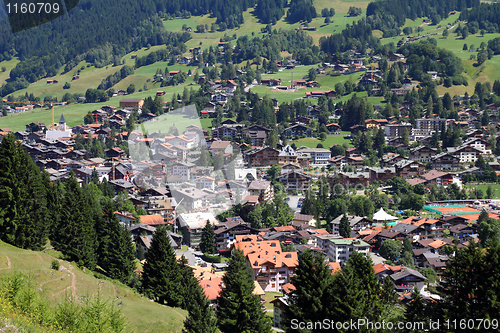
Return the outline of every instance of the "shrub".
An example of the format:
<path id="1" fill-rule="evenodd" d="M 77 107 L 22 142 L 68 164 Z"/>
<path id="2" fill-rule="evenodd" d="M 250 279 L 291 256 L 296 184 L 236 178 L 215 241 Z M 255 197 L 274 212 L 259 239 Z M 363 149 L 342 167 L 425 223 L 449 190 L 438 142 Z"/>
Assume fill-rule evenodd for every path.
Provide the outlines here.
<path id="1" fill-rule="evenodd" d="M 220 256 L 207 254 L 208 253 L 204 253 L 203 258 L 206 262 L 215 263 L 220 263 L 222 262 L 222 258 Z"/>
<path id="2" fill-rule="evenodd" d="M 54 259 L 55 260 L 52 260 L 51 264 L 51 268 L 58 271 L 60 267 L 60 265 L 59 261 Z"/>

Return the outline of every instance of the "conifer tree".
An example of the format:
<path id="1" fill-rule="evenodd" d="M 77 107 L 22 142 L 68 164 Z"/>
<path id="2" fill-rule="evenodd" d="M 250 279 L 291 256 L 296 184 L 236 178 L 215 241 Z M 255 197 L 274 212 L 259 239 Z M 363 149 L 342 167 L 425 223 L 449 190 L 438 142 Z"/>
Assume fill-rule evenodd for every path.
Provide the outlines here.
<path id="1" fill-rule="evenodd" d="M 405 320 L 410 322 L 415 320 L 424 321 L 428 319 L 430 310 L 424 302 L 418 289 L 415 289 L 412 295 L 411 301 L 409 302 L 407 307 L 405 311 Z"/>
<path id="2" fill-rule="evenodd" d="M 290 304 L 287 315 L 288 319 L 296 318 L 300 321 L 309 322 L 320 321 L 328 317 L 329 311 L 329 303 L 327 298 L 328 294 L 327 291 L 331 286 L 334 280 L 330 270 L 325 264 L 323 255 L 314 255 L 312 251 L 306 251 L 300 256 L 299 263 L 291 282 L 296 289 L 292 292 Z"/>
<path id="3" fill-rule="evenodd" d="M 251 272 L 246 263 L 246 259 L 241 251 L 237 250 L 232 255 L 227 271 L 223 279 L 224 287 L 218 299 L 217 316 L 219 329 L 224 333 L 241 332 L 257 332 L 262 333 L 271 331 L 271 322 L 261 307 L 260 297 L 253 294 L 254 284 Z"/>
<path id="4" fill-rule="evenodd" d="M 329 288 L 332 309 L 335 309 L 331 314 L 332 319 L 341 321 L 356 320 L 359 318 L 366 318 L 371 321 L 376 321 L 380 318 L 381 312 L 381 303 L 379 299 L 381 294 L 381 287 L 374 273 L 371 260 L 364 255 L 358 252 L 354 252 L 349 259 L 341 274 L 337 275 L 333 288 Z"/>
<path id="5" fill-rule="evenodd" d="M 488 268 L 492 263 L 485 261 L 485 255 L 486 251 L 476 243 L 472 241 L 468 247 L 456 251 L 455 256 L 447 262 L 446 269 L 443 273 L 443 279 L 439 289 L 443 293 L 444 297 L 441 307 L 444 309 L 446 317 L 451 320 L 482 318 L 487 318 L 490 314 L 491 301 L 497 299 L 498 295 L 491 299 L 489 298 L 490 286 L 487 280 L 499 272 L 488 274 Z"/>
<path id="6" fill-rule="evenodd" d="M 188 310 L 188 315 L 184 323 L 184 328 L 183 332 L 188 333 L 214 333 L 218 332 L 217 321 L 213 308 L 210 305 L 210 303 L 199 284 L 196 284 L 196 288 L 192 291 L 193 293 L 193 299 L 194 301 L 192 305 Z"/>
<path id="7" fill-rule="evenodd" d="M 185 294 L 183 308 L 188 309 L 188 316 L 184 322 L 184 328 L 183 332 L 188 333 L 218 333 L 217 320 L 213 309 L 203 290 L 194 276 L 192 269 L 187 264 L 187 259 L 183 256 L 179 261 L 181 273 L 183 277 L 182 283 Z"/>
<path id="8" fill-rule="evenodd" d="M 215 236 L 214 229 L 210 222 L 211 221 L 206 220 L 208 221 L 203 229 L 200 244 L 200 249 L 203 253 L 214 254 L 216 251 L 215 240 Z"/>
<path id="9" fill-rule="evenodd" d="M 180 269 L 175 257 L 166 229 L 161 227 L 156 230 L 153 236 L 150 249 L 146 254 L 146 263 L 143 268 L 142 281 L 144 290 L 147 295 L 155 301 L 161 304 L 166 304 L 170 306 L 178 307 L 182 305 L 182 298 L 183 296 L 181 283 L 182 277 L 180 273 Z"/>
<path id="10" fill-rule="evenodd" d="M 40 171 L 33 160 L 27 155 L 16 141 L 13 135 L 8 135 L 3 138 L 0 147 L 0 239 L 19 247 L 35 250 L 41 250 L 46 243 L 49 223 L 46 198 L 46 191 Z"/>
<path id="11" fill-rule="evenodd" d="M 94 269 L 96 264 L 96 233 L 92 216 L 91 207 L 89 207 L 89 202 L 73 174 L 65 184 L 65 195 L 62 201 L 60 218 L 58 222 L 54 227 L 51 241 L 55 248 L 63 253 L 68 260 L 75 261 L 78 265 L 86 267 L 90 269 Z"/>
<path id="12" fill-rule="evenodd" d="M 129 233 L 120 223 L 114 212 L 114 206 L 112 201 L 109 199 L 104 202 L 104 211 L 103 218 L 99 223 L 98 227 L 100 243 L 98 249 L 98 263 L 106 272 L 109 277 L 119 280 L 124 283 L 128 283 L 130 278 L 133 273 L 135 266 L 134 247 Z"/>
<path id="13" fill-rule="evenodd" d="M 344 214 L 340 222 L 339 229 L 339 234 L 344 238 L 350 238 L 351 236 L 351 228 L 349 220 L 346 214 Z"/>

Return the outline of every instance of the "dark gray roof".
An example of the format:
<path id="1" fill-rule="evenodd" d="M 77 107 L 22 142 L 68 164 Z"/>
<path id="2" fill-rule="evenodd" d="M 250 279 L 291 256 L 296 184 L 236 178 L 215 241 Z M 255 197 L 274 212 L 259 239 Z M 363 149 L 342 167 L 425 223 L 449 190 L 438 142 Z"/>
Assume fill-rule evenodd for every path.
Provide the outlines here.
<path id="1" fill-rule="evenodd" d="M 412 275 L 424 280 L 426 280 L 428 279 L 419 272 L 415 270 L 411 269 L 407 267 L 403 267 L 400 271 L 391 275 L 391 278 L 395 281 L 396 281 L 410 275 Z"/>

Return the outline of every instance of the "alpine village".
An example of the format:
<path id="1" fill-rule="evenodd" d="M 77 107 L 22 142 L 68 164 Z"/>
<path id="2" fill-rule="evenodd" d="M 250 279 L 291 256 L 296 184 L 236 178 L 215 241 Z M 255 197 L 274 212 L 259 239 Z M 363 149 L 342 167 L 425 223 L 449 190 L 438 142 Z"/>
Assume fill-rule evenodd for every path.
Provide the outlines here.
<path id="1" fill-rule="evenodd" d="M 275 332 L 500 332 L 500 2 L 493 0 L 99 0 L 65 1 L 64 13 L 37 26 L 18 28 L 9 13 L 0 18 L 0 332 L 66 333 L 73 332 L 125 332 L 248 333 Z"/>

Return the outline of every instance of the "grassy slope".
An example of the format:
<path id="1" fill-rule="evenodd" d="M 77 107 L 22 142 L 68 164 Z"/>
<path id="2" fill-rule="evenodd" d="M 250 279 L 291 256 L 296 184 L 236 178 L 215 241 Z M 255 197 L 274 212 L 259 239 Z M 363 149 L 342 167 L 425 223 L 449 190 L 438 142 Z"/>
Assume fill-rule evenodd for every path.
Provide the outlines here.
<path id="1" fill-rule="evenodd" d="M 60 98 L 66 93 L 83 93 L 89 88 L 96 88 L 105 77 L 118 71 L 122 66 L 97 68 L 82 62 L 67 74 L 59 74 L 49 79 L 57 79 L 59 84 L 47 84 L 45 79 L 39 81 L 22 90 L 15 92 L 15 96 L 27 93 L 32 93 L 36 96 L 52 96 Z M 148 91 L 139 92 L 126 97 L 135 98 L 143 98 L 147 96 L 154 96 L 156 90 L 166 90 L 165 100 L 170 100 L 173 94 L 181 93 L 186 86 L 196 89 L 197 85 L 193 85 L 192 77 L 188 79 L 186 83 L 175 87 L 164 87 L 160 88 L 158 83 L 153 84 L 152 79 L 158 68 L 164 70 L 168 64 L 164 62 L 160 62 L 137 69 L 133 76 L 128 77 L 113 87 L 117 89 L 125 89 L 129 84 L 134 83 L 137 91 L 144 88 L 145 83 Z M 327 35 L 360 18 L 349 18 L 344 16 L 350 5 L 366 9 L 368 1 L 335 0 L 331 1 L 321 0 L 314 1 L 318 12 L 323 8 L 335 8 L 336 14 L 331 24 L 322 28 L 324 18 L 318 17 L 309 24 L 320 28 L 315 32 L 308 32 L 317 40 L 322 35 Z M 192 33 L 193 38 L 185 44 L 189 47 L 199 46 L 203 48 L 216 44 L 223 35 L 253 35 L 258 36 L 263 25 L 258 22 L 251 9 L 244 13 L 245 22 L 240 28 L 220 32 Z M 55 120 L 59 119 L 61 113 L 63 113 L 69 125 L 74 126 L 82 123 L 83 116 L 88 112 L 107 104 L 118 106 L 121 97 L 116 97 L 105 103 L 85 104 L 78 104 L 55 108 Z M 44 110 L 18 114 L 0 118 L 0 127 L 6 127 L 15 131 L 24 130 L 25 124 L 35 121 L 51 123 L 51 112 L 45 109 Z M 164 24 L 167 29 L 173 31 L 180 31 L 183 23 L 195 29 L 197 24 L 208 24 L 208 28 L 216 20 L 207 16 L 195 17 L 165 21 Z M 265 87 L 258 86 L 252 90 L 262 95 L 268 93 L 270 97 L 278 98 L 280 102 L 288 102 L 304 96 L 305 92 L 319 89 L 301 89 L 294 93 L 282 92 L 271 92 Z M 360 73 L 349 76 L 332 77 L 326 76 L 317 78 L 318 82 L 322 85 L 321 90 L 333 89 L 336 82 L 343 82 L 351 78 L 356 83 Z M 131 58 L 132 54 L 143 56 L 162 47 L 155 46 L 148 49 L 144 48 L 140 50 L 129 53 L 122 58 L 126 65 L 133 66 L 134 62 Z M 7 78 L 10 69 L 14 67 L 18 60 L 12 60 L 8 63 L 4 62 L 0 63 L 7 68 L 6 73 L 0 73 L 0 85 Z M 303 66 L 293 71 L 295 80 L 306 75 L 308 69 L 312 66 Z M 291 73 L 285 71 L 263 77 L 280 77 L 285 81 L 291 80 Z M 288 29 L 299 27 L 299 23 L 291 25 L 282 19 L 274 27 Z M 178 65 L 168 66 L 169 70 L 176 70 L 181 69 L 185 71 L 194 67 Z M 62 89 L 65 82 L 71 82 L 71 88 L 66 90 Z M 79 68 L 79 80 L 70 80 Z M 379 99 L 373 102 L 380 103 Z"/>
<path id="2" fill-rule="evenodd" d="M 343 135 L 342 136 L 336 135 L 335 136 L 331 135 L 332 136 L 328 136 L 326 140 L 324 141 L 319 140 L 315 138 L 303 138 L 298 140 L 292 141 L 297 147 L 304 146 L 311 148 L 316 148 L 319 143 L 320 143 L 324 146 L 323 147 L 327 149 L 331 146 L 335 144 L 343 145 L 344 143 L 351 147 L 352 145 L 350 141 L 350 140 L 345 139 Z M 342 134 L 346 135 L 350 135 L 350 133 L 348 132 L 342 132 Z"/>
<path id="3" fill-rule="evenodd" d="M 9 245 L 0 241 L 0 277 L 5 277 L 17 273 L 21 273 L 30 277 L 34 284 L 39 285 L 42 293 L 55 304 L 61 297 L 74 292 L 77 297 L 95 295 L 99 292 L 103 299 L 113 302 L 122 302 L 122 311 L 127 323 L 126 332 L 181 332 L 186 311 L 167 307 L 154 303 L 132 291 L 131 289 L 120 284 L 115 284 L 109 281 L 96 279 L 89 273 L 78 269 L 74 263 L 70 263 L 60 260 L 62 269 L 55 271 L 51 269 L 51 261 L 56 258 L 46 253 L 23 250 Z M 7 256 L 11 264 L 11 268 L 8 268 Z"/>

